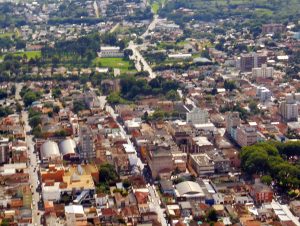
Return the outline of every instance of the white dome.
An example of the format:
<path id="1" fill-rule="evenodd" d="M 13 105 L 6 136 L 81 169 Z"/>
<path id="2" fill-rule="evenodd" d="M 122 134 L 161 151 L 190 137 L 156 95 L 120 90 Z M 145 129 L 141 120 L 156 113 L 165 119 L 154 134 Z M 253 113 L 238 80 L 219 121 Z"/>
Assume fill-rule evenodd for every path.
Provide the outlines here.
<path id="1" fill-rule="evenodd" d="M 63 156 L 69 154 L 75 154 L 75 150 L 76 146 L 75 141 L 71 139 L 67 139 L 60 142 L 59 147 L 60 152 Z"/>
<path id="2" fill-rule="evenodd" d="M 41 145 L 40 151 L 41 157 L 42 159 L 47 158 L 51 158 L 55 157 L 53 158 L 60 156 L 60 155 L 57 143 L 53 141 L 47 141 Z"/>

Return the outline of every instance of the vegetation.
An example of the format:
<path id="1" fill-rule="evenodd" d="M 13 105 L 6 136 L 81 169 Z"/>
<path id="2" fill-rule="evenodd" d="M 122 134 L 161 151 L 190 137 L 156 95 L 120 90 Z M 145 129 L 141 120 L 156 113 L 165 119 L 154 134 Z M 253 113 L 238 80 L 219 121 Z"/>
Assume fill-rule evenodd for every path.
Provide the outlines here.
<path id="1" fill-rule="evenodd" d="M 20 93 L 20 95 L 22 98 L 25 105 L 26 106 L 28 107 L 29 106 L 34 102 L 40 99 L 42 94 L 39 92 L 34 91 L 26 87 L 23 87 Z"/>
<path id="2" fill-rule="evenodd" d="M 109 193 L 109 186 L 116 182 L 118 180 L 118 176 L 113 165 L 109 164 L 104 164 L 99 166 L 99 184 L 97 184 L 97 190 L 98 192 Z"/>
<path id="3" fill-rule="evenodd" d="M 291 0 L 288 5 L 285 0 L 242 0 L 244 1 L 236 0 L 193 0 L 189 1 L 181 0 L 176 1 L 168 1 L 164 8 L 159 11 L 159 13 L 162 17 L 166 17 L 173 20 L 178 24 L 183 25 L 188 21 L 194 20 L 209 21 L 217 19 L 225 19 L 233 17 L 237 20 L 240 18 L 244 22 L 235 24 L 241 28 L 248 26 L 255 28 L 262 24 L 270 21 L 283 23 L 289 20 L 297 20 L 300 15 L 300 6 L 298 0 Z M 193 11 L 193 14 L 185 14 L 180 11 L 177 11 L 180 7 L 189 9 Z"/>
<path id="4" fill-rule="evenodd" d="M 270 182 L 270 178 L 278 185 L 284 188 L 292 189 L 299 188 L 300 184 L 300 167 L 299 163 L 295 159 L 299 158 L 300 154 L 299 152 L 300 148 L 300 141 L 292 142 L 294 141 L 290 141 L 285 143 L 275 142 L 269 142 L 259 143 L 251 146 L 243 147 L 241 154 L 241 160 L 242 170 L 249 175 L 258 174 L 265 175 L 262 179 L 263 182 L 268 184 L 272 182 Z"/>

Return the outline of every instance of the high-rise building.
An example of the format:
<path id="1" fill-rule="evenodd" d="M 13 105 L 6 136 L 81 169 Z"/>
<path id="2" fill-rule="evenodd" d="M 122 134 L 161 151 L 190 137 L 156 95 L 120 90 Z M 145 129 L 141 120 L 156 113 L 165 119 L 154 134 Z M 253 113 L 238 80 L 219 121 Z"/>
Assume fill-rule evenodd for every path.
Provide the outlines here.
<path id="1" fill-rule="evenodd" d="M 79 149 L 80 153 L 80 158 L 83 160 L 90 160 L 88 161 L 95 159 L 96 155 L 96 153 L 94 147 L 93 136 L 91 128 L 85 125 L 81 125 L 83 126 L 80 126 L 80 132 L 79 130 L 80 136 L 80 147 Z"/>
<path id="2" fill-rule="evenodd" d="M 264 34 L 277 33 L 281 33 L 285 31 L 285 26 L 282 24 L 264 24 L 262 27 L 262 33 Z"/>
<path id="3" fill-rule="evenodd" d="M 245 146 L 249 146 L 255 144 L 258 140 L 258 136 L 257 131 L 255 127 L 245 126 L 241 126 L 237 128 L 236 135 L 236 141 L 241 147 Z"/>
<path id="4" fill-rule="evenodd" d="M 196 107 L 194 107 L 191 112 L 186 113 L 186 121 L 193 124 L 203 124 L 208 122 L 208 112 L 205 110 L 200 109 Z"/>
<path id="5" fill-rule="evenodd" d="M 240 125 L 240 121 L 241 121 L 239 116 L 239 112 L 229 112 L 226 116 L 226 131 L 229 133 L 231 133 L 231 129 L 234 128 L 238 127 Z"/>
<path id="6" fill-rule="evenodd" d="M 297 121 L 298 119 L 298 107 L 297 103 L 293 102 L 290 102 L 286 100 L 287 101 L 282 101 L 279 106 L 280 113 L 284 119 L 284 120 L 289 121 Z"/>
<path id="7" fill-rule="evenodd" d="M 256 95 L 260 100 L 260 101 L 264 102 L 268 100 L 270 100 L 270 99 L 272 95 L 270 90 L 265 87 L 257 87 L 256 94 Z"/>
<path id="8" fill-rule="evenodd" d="M 251 72 L 253 68 L 257 68 L 260 67 L 267 62 L 267 55 L 266 55 L 263 53 L 251 53 L 247 54 L 241 54 L 240 61 L 239 67 L 240 65 L 240 70 L 244 72 Z"/>
<path id="9" fill-rule="evenodd" d="M 260 67 L 256 68 L 253 68 L 252 71 L 252 75 L 253 77 L 264 78 L 272 78 L 273 76 L 274 71 L 273 67 L 268 67 L 266 66 L 268 65 L 264 64 L 259 68 Z"/>

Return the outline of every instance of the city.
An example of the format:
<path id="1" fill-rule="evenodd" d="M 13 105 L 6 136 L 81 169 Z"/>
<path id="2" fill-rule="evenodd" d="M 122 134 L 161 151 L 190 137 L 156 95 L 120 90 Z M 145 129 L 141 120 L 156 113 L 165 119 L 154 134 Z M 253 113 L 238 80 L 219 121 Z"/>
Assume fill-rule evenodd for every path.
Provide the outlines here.
<path id="1" fill-rule="evenodd" d="M 176 1 L 158 0 L 115 0 L 25 1 L 0 1 L 0 225 L 67 225 L 189 226 L 231 225 L 252 226 L 266 225 L 300 226 L 300 0 L 292 0 L 287 4 L 282 0 L 227 1 L 207 0 Z"/>

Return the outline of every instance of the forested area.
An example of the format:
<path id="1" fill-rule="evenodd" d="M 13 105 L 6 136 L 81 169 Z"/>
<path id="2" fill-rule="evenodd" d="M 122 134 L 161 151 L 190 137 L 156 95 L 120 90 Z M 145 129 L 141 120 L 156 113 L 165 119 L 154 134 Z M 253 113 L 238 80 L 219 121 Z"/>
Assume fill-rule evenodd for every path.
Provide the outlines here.
<path id="1" fill-rule="evenodd" d="M 264 175 L 264 178 L 271 178 L 271 181 L 273 181 L 278 185 L 282 187 L 292 189 L 299 188 L 300 184 L 300 164 L 299 160 L 300 154 L 300 141 L 289 141 L 284 143 L 273 141 L 255 144 L 251 146 L 243 147 L 240 155 L 241 157 L 241 162 L 242 170 L 249 175 L 257 174 Z"/>
<path id="2" fill-rule="evenodd" d="M 236 23 L 236 26 L 245 27 L 245 25 L 252 27 L 257 27 L 264 23 L 273 22 L 278 22 L 283 23 L 290 21 L 297 20 L 300 15 L 300 5 L 299 1 L 295 0 L 286 1 L 284 0 L 234 0 L 192 0 L 190 1 L 180 0 L 168 1 L 166 5 L 159 13 L 162 17 L 166 17 L 175 21 L 180 25 L 184 25 L 184 23 L 193 19 L 201 21 L 211 21 L 217 19 L 224 19 L 233 17 L 237 20 L 242 19 L 242 23 Z M 190 14 L 181 13 L 183 12 L 177 10 L 181 8 L 186 8 L 191 10 L 194 12 Z"/>

